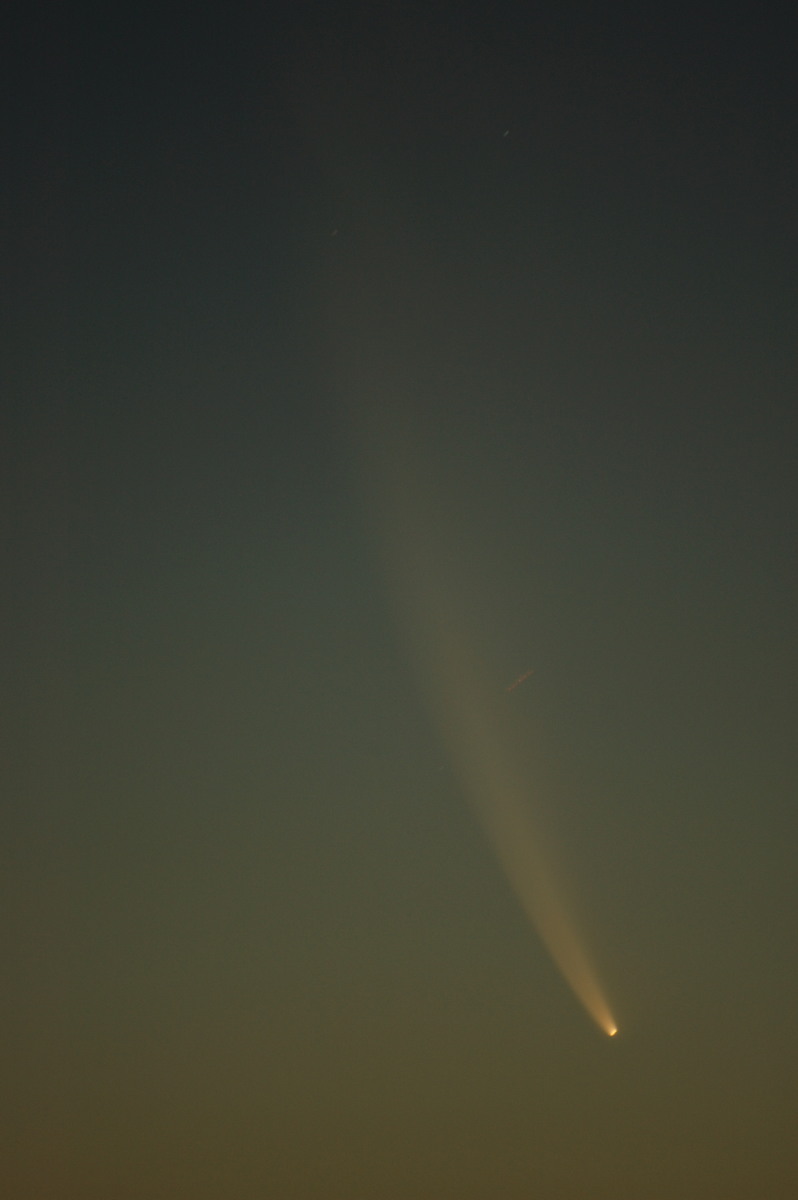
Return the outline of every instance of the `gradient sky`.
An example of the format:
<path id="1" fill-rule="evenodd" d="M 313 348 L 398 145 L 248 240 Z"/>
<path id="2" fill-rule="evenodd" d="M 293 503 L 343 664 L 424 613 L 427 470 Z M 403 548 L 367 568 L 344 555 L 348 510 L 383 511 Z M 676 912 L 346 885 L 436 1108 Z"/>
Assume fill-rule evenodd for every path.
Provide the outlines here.
<path id="1" fill-rule="evenodd" d="M 797 738 L 795 29 L 756 9 L 492 4 L 319 5 L 75 9 L 17 4 L 4 34 L 2 504 L 2 1130 L 0 1191 L 16 1200 L 789 1200 L 798 1194 Z M 523 909 L 468 790 L 489 727 L 506 751 L 547 864 L 556 870 L 620 1031 L 611 1041 L 589 1019 Z"/>

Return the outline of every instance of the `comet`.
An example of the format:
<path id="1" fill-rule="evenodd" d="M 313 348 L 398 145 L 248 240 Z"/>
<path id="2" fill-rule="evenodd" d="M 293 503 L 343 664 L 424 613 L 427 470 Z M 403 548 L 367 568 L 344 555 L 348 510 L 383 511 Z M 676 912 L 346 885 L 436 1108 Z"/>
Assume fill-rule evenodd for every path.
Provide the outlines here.
<path id="1" fill-rule="evenodd" d="M 426 543 L 422 525 L 408 519 L 414 505 L 398 510 L 404 514 L 390 535 L 392 570 L 396 593 L 401 600 L 406 634 L 415 653 L 418 675 L 430 709 L 467 802 L 491 844 L 507 882 L 546 950 L 586 1012 L 606 1035 L 614 1038 L 618 1028 L 580 931 L 552 850 L 543 834 L 542 823 L 535 819 L 535 801 L 542 798 L 522 749 L 529 733 L 510 728 L 506 710 L 498 707 L 456 598 L 462 589 L 447 588 L 440 564 L 443 556 Z M 506 690 L 513 690 L 534 672 L 528 670 Z"/>
<path id="2" fill-rule="evenodd" d="M 507 748 L 491 729 L 488 718 L 478 707 L 466 712 L 461 708 L 453 723 L 449 723 L 448 738 L 453 762 L 471 806 L 492 845 L 503 872 L 520 905 L 561 974 L 591 1019 L 610 1037 L 616 1036 L 617 1026 L 585 944 L 555 864 L 557 860 L 534 819 L 528 785 Z"/>
<path id="3" fill-rule="evenodd" d="M 424 271 L 414 280 L 411 262 L 414 240 L 400 236 L 386 237 L 381 224 L 362 263 L 348 264 L 330 301 L 331 328 L 344 373 L 345 410 L 384 569 L 387 589 L 434 726 L 447 752 L 464 797 L 494 851 L 497 862 L 520 907 L 576 998 L 605 1036 L 616 1037 L 618 1027 L 591 958 L 555 856 L 545 837 L 541 813 L 548 799 L 540 765 L 530 761 L 530 733 L 516 704 L 497 704 L 495 675 L 489 667 L 488 631 L 475 624 L 474 579 L 461 578 L 456 546 L 474 543 L 463 526 L 454 497 L 446 494 L 446 463 L 437 462 L 429 432 L 433 416 L 413 397 L 417 389 L 404 345 L 396 341 L 396 287 L 380 306 L 380 280 L 405 280 L 410 289 L 404 309 L 411 328 L 418 297 L 435 294 Z M 503 690 L 510 695 L 534 674 L 529 668 Z M 492 595 L 495 626 L 501 627 L 503 613 Z"/>

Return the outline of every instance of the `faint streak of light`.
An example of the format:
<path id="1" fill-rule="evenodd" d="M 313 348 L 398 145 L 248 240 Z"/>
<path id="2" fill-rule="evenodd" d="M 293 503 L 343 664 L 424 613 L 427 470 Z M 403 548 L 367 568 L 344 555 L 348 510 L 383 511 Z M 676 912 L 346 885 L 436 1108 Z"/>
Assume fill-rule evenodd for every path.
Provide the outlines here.
<path id="1" fill-rule="evenodd" d="M 530 669 L 517 678 L 512 684 L 505 689 L 508 694 L 513 691 L 530 677 L 534 673 L 534 669 Z"/>

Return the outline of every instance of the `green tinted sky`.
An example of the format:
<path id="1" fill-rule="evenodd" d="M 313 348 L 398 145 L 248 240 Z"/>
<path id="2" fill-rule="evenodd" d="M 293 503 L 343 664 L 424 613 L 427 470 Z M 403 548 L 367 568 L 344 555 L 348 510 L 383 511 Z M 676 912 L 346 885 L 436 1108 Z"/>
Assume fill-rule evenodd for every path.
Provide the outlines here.
<path id="1" fill-rule="evenodd" d="M 253 13 L 24 14 L 9 28 L 3 200 L 6 233 L 2 422 L 3 754 L 3 1191 L 16 1198 L 380 1200 L 671 1200 L 786 1200 L 796 1194 L 796 636 L 794 32 L 724 7 L 642 18 L 637 10 L 506 4 L 377 8 L 275 6 Z M 554 842 L 587 946 L 621 1028 L 611 1042 L 588 1019 L 525 917 L 464 794 L 462 771 L 424 695 L 452 684 L 407 634 L 421 607 L 433 649 L 458 629 L 493 722 L 508 735 L 541 832 Z M 505 688 L 531 666 L 536 673 L 508 698 Z"/>

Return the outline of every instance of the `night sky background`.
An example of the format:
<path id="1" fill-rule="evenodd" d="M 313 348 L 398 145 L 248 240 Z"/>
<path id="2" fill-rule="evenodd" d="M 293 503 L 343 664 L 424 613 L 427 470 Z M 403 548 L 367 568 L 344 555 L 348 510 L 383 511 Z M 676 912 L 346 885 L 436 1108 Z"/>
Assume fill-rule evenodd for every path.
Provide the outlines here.
<path id="1" fill-rule="evenodd" d="M 792 1200 L 798 1193 L 796 458 L 796 26 L 766 6 L 544 5 L 492 4 L 97 6 L 11 4 L 2 21 L 3 323 L 0 470 L 2 514 L 2 1193 L 11 1200 L 673 1200 Z M 363 420 L 393 421 L 437 485 L 425 518 L 473 634 L 483 680 L 528 733 L 534 794 L 571 882 L 583 934 L 621 1031 L 609 1041 L 583 1011 L 522 911 L 472 810 L 428 706 L 387 560 L 376 457 L 364 450 Z"/>

